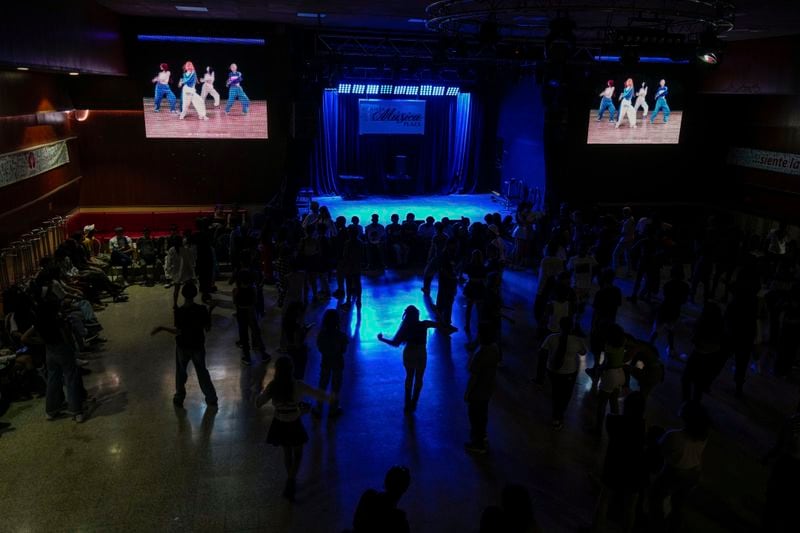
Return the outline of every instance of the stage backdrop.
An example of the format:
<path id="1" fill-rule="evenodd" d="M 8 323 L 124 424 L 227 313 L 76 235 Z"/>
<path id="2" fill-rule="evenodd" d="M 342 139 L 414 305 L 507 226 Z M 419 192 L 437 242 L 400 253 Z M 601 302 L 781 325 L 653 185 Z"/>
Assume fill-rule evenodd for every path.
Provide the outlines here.
<path id="1" fill-rule="evenodd" d="M 474 192 L 478 182 L 478 149 L 482 133 L 482 116 L 469 93 L 463 93 L 455 97 L 441 97 L 421 98 L 425 103 L 423 134 L 360 134 L 359 95 L 340 95 L 336 90 L 326 90 L 323 94 L 319 135 L 316 140 L 311 171 L 316 194 L 339 194 L 337 176 L 342 175 L 357 175 L 365 177 L 365 192 L 379 194 L 388 191 L 386 176 L 394 173 L 395 155 L 407 156 L 406 174 L 412 178 L 406 192 L 416 194 L 441 194 Z"/>

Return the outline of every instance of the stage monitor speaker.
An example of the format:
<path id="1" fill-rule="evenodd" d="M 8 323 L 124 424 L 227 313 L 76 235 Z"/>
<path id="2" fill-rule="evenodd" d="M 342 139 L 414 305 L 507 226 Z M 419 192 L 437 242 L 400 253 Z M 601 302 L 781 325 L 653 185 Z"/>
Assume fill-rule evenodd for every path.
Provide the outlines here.
<path id="1" fill-rule="evenodd" d="M 403 155 L 394 155 L 394 176 L 398 177 L 402 177 L 407 175 L 407 156 Z"/>

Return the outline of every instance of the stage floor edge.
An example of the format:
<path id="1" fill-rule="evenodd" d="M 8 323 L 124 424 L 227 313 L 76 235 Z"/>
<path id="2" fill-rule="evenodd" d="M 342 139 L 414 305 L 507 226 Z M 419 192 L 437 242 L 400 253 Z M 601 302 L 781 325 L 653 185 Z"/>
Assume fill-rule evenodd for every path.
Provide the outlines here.
<path id="1" fill-rule="evenodd" d="M 488 213 L 498 212 L 504 215 L 514 212 L 515 206 L 507 206 L 504 199 L 488 192 L 484 194 L 414 196 L 402 197 L 370 196 L 358 199 L 344 199 L 339 196 L 325 196 L 312 198 L 322 205 L 327 206 L 334 218 L 341 216 L 346 217 L 349 223 L 352 216 L 358 216 L 362 224 L 368 224 L 372 214 L 377 213 L 382 223 L 388 223 L 393 213 L 399 214 L 401 222 L 409 212 L 414 213 L 417 219 L 422 219 L 432 215 L 438 222 L 443 216 L 452 219 L 468 218 L 473 222 L 481 220 Z"/>

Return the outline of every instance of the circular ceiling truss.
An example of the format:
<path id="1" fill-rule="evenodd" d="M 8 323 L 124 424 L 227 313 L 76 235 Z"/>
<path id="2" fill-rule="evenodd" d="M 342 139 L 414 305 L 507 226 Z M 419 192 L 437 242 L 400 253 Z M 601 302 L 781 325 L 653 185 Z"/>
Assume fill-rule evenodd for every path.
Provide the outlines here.
<path id="1" fill-rule="evenodd" d="M 573 32 L 580 44 L 602 43 L 612 31 L 624 28 L 648 29 L 690 35 L 698 34 L 710 30 L 717 34 L 728 32 L 734 28 L 735 4 L 727 0 L 440 0 L 430 4 L 427 9 L 427 29 L 454 36 L 480 36 L 486 32 L 487 23 L 499 39 L 542 41 L 550 31 L 550 21 L 567 16 L 575 24 Z"/>

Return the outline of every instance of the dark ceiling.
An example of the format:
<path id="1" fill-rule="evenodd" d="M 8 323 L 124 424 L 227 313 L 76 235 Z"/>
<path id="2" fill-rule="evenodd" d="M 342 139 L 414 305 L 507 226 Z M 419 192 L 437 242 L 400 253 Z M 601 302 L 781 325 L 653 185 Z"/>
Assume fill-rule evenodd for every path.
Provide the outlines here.
<path id="1" fill-rule="evenodd" d="M 431 0 L 278 0 L 98 0 L 99 3 L 123 15 L 165 18 L 192 18 L 247 21 L 261 21 L 318 26 L 325 29 L 363 29 L 409 33 L 430 33 L 423 22 L 408 21 L 411 19 L 427 19 L 426 9 Z M 571 0 L 524 0 L 483 2 L 479 0 L 472 0 L 466 5 L 527 6 L 526 14 L 516 17 L 517 23 L 532 30 L 534 35 L 546 33 L 549 19 L 557 15 L 559 7 L 582 5 L 582 12 L 571 11 L 571 15 L 577 22 L 579 28 L 597 28 L 611 24 L 618 27 L 627 25 L 631 16 L 647 16 L 649 8 L 662 10 L 666 6 L 695 6 L 707 4 L 713 0 L 585 0 L 578 2 Z M 738 40 L 800 34 L 800 0 L 740 0 L 735 2 L 735 25 L 733 30 L 724 34 L 723 39 Z M 176 10 L 176 5 L 206 7 L 208 12 L 184 12 Z M 319 19 L 298 17 L 296 13 L 324 13 L 325 17 Z M 609 6 L 615 6 L 614 14 Z"/>

